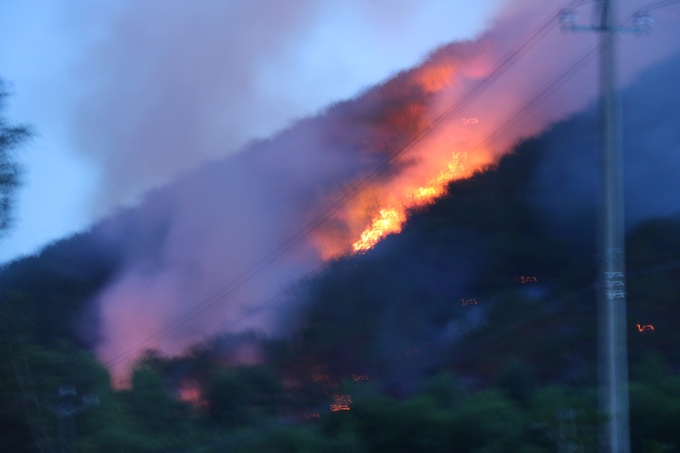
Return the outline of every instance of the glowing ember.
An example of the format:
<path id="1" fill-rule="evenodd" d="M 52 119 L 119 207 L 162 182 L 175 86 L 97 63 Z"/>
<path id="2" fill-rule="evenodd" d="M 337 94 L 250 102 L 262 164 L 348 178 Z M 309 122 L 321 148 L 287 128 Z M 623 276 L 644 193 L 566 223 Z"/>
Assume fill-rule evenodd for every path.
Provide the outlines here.
<path id="1" fill-rule="evenodd" d="M 464 300 L 466 299 L 461 299 L 461 305 L 465 306 L 466 305 L 477 304 L 477 303 L 476 299 L 470 299 Z"/>
<path id="2" fill-rule="evenodd" d="M 348 405 L 336 404 L 332 404 L 330 405 L 330 409 L 332 412 L 345 411 L 349 411 L 350 409 Z"/>
<path id="3" fill-rule="evenodd" d="M 346 411 L 351 410 L 349 406 L 352 402 L 350 395 L 334 395 L 335 403 L 330 405 L 330 410 L 333 412 L 342 411 Z"/>
<path id="4" fill-rule="evenodd" d="M 655 330 L 653 326 L 653 325 L 650 324 L 642 326 L 639 324 L 635 325 L 637 326 L 639 332 L 649 331 L 653 331 Z"/>
<path id="5" fill-rule="evenodd" d="M 182 382 L 178 388 L 178 400 L 191 404 L 196 409 L 207 409 L 208 403 L 203 397 L 200 385 L 198 382 L 191 380 Z"/>
<path id="6" fill-rule="evenodd" d="M 521 283 L 524 284 L 532 282 L 537 282 L 537 278 L 534 276 L 521 276 L 520 279 L 521 279 Z"/>

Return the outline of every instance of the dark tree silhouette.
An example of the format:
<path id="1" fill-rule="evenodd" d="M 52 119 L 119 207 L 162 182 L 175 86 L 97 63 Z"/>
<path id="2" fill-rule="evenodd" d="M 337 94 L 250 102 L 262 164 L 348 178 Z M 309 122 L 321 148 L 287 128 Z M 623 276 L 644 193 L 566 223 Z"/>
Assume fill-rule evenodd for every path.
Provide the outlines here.
<path id="1" fill-rule="evenodd" d="M 18 145 L 24 142 L 30 135 L 29 129 L 25 126 L 19 126 L 8 124 L 2 113 L 8 93 L 7 85 L 0 79 L 0 234 L 5 231 L 10 224 L 12 219 L 13 196 L 16 188 L 20 181 L 20 170 L 12 152 Z"/>

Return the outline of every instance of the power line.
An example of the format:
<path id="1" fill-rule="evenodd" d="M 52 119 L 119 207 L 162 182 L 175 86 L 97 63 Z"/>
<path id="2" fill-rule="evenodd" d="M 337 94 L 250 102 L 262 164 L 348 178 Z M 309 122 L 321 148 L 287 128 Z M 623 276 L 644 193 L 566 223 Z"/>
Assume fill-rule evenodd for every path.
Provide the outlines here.
<path id="1" fill-rule="evenodd" d="M 570 66 L 555 77 L 550 83 L 519 110 L 507 120 L 500 125 L 487 139 L 493 139 L 497 137 L 503 129 L 512 125 L 512 121 L 535 107 L 542 99 L 550 94 L 562 83 L 571 77 L 579 69 L 586 63 L 593 54 L 593 50 L 587 52 L 573 62 Z M 505 330 L 491 334 L 498 336 L 502 334 Z M 238 322 L 249 315 L 245 315 L 234 322 Z M 510 331 L 513 329 L 509 325 L 506 330 Z M 481 338 L 479 341 L 488 341 Z M 272 298 L 271 303 L 276 299 Z"/>
<path id="2" fill-rule="evenodd" d="M 118 363 L 137 353 L 142 351 L 155 340 L 168 335 L 179 328 L 189 320 L 198 316 L 220 301 L 254 276 L 247 275 L 240 281 L 234 279 L 230 280 L 231 288 L 226 285 L 216 291 L 205 299 L 204 306 L 199 307 L 200 311 L 188 310 L 187 312 L 194 311 L 189 318 L 176 318 L 174 324 L 161 331 L 157 332 L 154 337 L 150 337 L 146 340 L 119 354 L 105 363 L 106 366 Z M 543 98 L 549 95 L 565 82 L 587 63 L 594 53 L 594 48 L 575 60 L 567 69 L 562 71 L 520 109 L 518 110 L 499 126 L 483 141 L 473 149 L 481 148 L 481 143 L 492 141 L 499 137 L 501 132 L 512 125 L 514 120 L 529 112 L 539 105 Z M 277 294 L 259 307 L 259 309 L 265 308 L 274 303 L 281 295 Z M 227 324 L 233 326 L 250 316 L 252 311 Z M 461 105 L 461 100 L 448 110 L 455 113 L 455 107 Z M 523 46 L 538 34 L 534 33 L 531 37 L 525 40 L 522 45 Z M 507 57 L 499 66 L 507 65 L 509 59 Z M 544 23 L 538 30 L 542 31 L 545 27 Z M 323 265 L 316 267 L 316 271 L 320 269 Z M 401 149 L 405 149 L 410 145 L 407 145 Z M 255 273 L 260 272 L 256 268 Z M 279 257 L 275 256 L 272 261 Z"/>
<path id="3" fill-rule="evenodd" d="M 501 329 L 490 333 L 469 343 L 461 344 L 454 348 L 435 354 L 428 361 L 423 364 L 423 368 L 433 368 L 444 364 L 453 357 L 462 353 L 468 353 L 495 341 L 501 340 L 505 336 L 539 319 L 543 316 L 563 306 L 569 302 L 581 299 L 589 294 L 594 297 L 597 288 L 597 284 L 590 284 L 568 295 L 554 299 L 544 304 L 539 310 L 504 325 Z M 221 439 L 185 450 L 173 450 L 185 453 L 197 453 L 210 448 L 227 445 L 234 446 L 242 445 L 251 440 L 256 435 L 265 434 L 274 430 L 293 424 L 291 420 L 280 417 L 263 425 L 257 432 L 232 433 Z M 627 273 L 626 278 L 632 278 L 664 271 L 675 268 L 680 268 L 680 260 L 675 260 L 656 266 L 652 266 L 633 272 Z M 353 400 L 360 398 L 367 398 L 378 393 L 378 389 L 373 388 L 352 395 Z M 407 371 L 405 378 L 414 377 L 420 373 L 421 368 L 411 370 L 410 375 Z M 328 407 L 324 405 L 310 409 L 319 411 Z M 385 384 L 389 385 L 390 381 Z"/>
<path id="4" fill-rule="evenodd" d="M 440 364 L 454 353 L 460 353 L 464 351 L 477 348 L 484 344 L 494 340 L 519 328 L 538 318 L 549 310 L 559 307 L 568 301 L 581 297 L 594 289 L 595 285 L 590 285 L 568 297 L 563 298 L 548 304 L 538 311 L 513 323 L 505 325 L 503 329 L 489 334 L 470 344 L 464 345 L 452 351 L 448 351 L 444 356 L 430 360 L 425 366 L 434 366 Z M 533 109 L 546 97 L 553 92 L 563 83 L 571 77 L 596 55 L 597 48 L 596 46 L 579 57 L 565 70 L 561 72 L 519 110 L 494 130 L 487 140 L 497 138 L 502 130 L 511 125 L 520 115 L 525 114 Z M 201 451 L 207 448 L 224 445 L 228 443 L 233 445 L 234 438 L 230 437 L 229 441 L 218 441 L 186 451 L 188 453 Z M 275 423 L 278 427 L 287 424 L 280 421 Z"/>
<path id="5" fill-rule="evenodd" d="M 642 12 L 635 13 L 635 28 L 622 28 L 615 25 L 615 0 L 601 0 L 599 7 L 600 15 L 598 24 L 584 27 L 573 24 L 567 28 L 573 31 L 594 31 L 600 34 L 600 57 L 601 131 L 602 183 L 600 196 L 601 202 L 599 212 L 599 248 L 603 251 L 599 268 L 598 309 L 599 402 L 601 411 L 607 417 L 601 427 L 600 444 L 602 451 L 616 453 L 626 453 L 630 451 L 630 438 L 627 343 L 625 332 L 627 306 L 626 285 L 623 162 L 620 103 L 617 91 L 616 40 L 615 35 L 620 31 L 647 32 L 652 21 Z"/>
<path id="6" fill-rule="evenodd" d="M 668 6 L 672 6 L 671 5 L 680 3 L 680 0 L 664 0 L 666 1 L 662 1 L 658 2 L 639 8 L 640 11 L 650 11 Z"/>
<path id="7" fill-rule="evenodd" d="M 443 124 L 446 120 L 469 104 L 474 99 L 482 93 L 514 64 L 518 58 L 522 56 L 540 41 L 545 33 L 550 30 L 550 26 L 555 24 L 554 18 L 555 14 L 552 14 L 497 65 L 491 72 L 489 76 L 477 84 L 429 125 L 389 155 L 385 161 L 354 184 L 316 217 L 297 231 L 277 247 L 252 264 L 225 284 L 206 297 L 196 306 L 186 311 L 167 326 L 150 335 L 143 343 L 123 351 L 107 361 L 104 365 L 112 365 L 129 356 L 144 350 L 146 346 L 175 331 L 180 327 L 203 313 L 231 294 L 283 256 L 334 215 L 350 201 L 357 196 L 372 182 L 383 174 L 395 160 L 407 150 L 419 143 Z"/>
<path id="8" fill-rule="evenodd" d="M 418 376 L 423 368 L 431 368 L 444 363 L 454 355 L 473 350 L 516 330 L 539 318 L 545 313 L 562 305 L 571 300 L 581 298 L 596 286 L 590 285 L 569 296 L 557 299 L 545 305 L 540 310 L 506 325 L 502 329 L 491 333 L 470 343 L 434 355 L 418 369 L 411 368 L 402 379 Z M 197 453 L 208 448 L 227 445 L 234 446 L 242 445 L 253 437 L 254 433 L 241 433 L 238 440 L 239 434 L 231 434 L 219 440 L 182 451 L 186 453 Z M 292 422 L 284 418 L 279 418 L 266 424 L 258 432 L 263 433 L 292 424 Z M 353 395 L 353 399 L 369 397 L 377 393 L 377 389 L 370 389 Z M 327 404 L 311 409 L 319 411 L 323 408 L 327 408 Z M 387 386 L 392 381 L 387 381 Z"/>
<path id="9" fill-rule="evenodd" d="M 219 297 L 220 299 L 224 297 L 234 291 L 235 291 L 235 289 L 229 288 L 222 288 L 227 291 L 226 294 L 218 294 L 212 293 L 215 295 L 210 297 Z M 281 256 L 282 255 L 275 255 L 271 262 L 269 262 L 263 261 L 264 264 L 262 264 L 263 268 L 266 267 Z M 521 109 L 520 112 L 518 112 L 511 118 L 506 121 L 501 127 L 502 127 L 508 124 L 512 124 L 512 119 L 520 115 Z M 252 276 L 256 275 L 264 269 L 259 269 L 261 270 L 255 270 L 253 275 L 251 276 L 248 275 L 243 277 L 244 279 L 248 280 L 252 278 Z M 505 330 L 504 328 L 503 330 L 499 331 L 491 335 L 501 336 Z M 541 93 L 546 92 L 550 92 L 551 90 L 547 89 L 551 86 L 545 88 Z M 559 77 L 565 77 L 567 78 L 571 76 L 566 76 L 566 72 Z M 587 291 L 591 289 L 592 289 L 592 287 L 588 287 L 583 291 Z M 299 240 L 292 245 L 291 244 L 291 248 L 299 242 Z M 200 315 L 200 313 L 196 313 L 196 315 L 191 318 L 189 318 L 189 320 L 196 316 Z M 462 349 L 468 348 L 471 346 L 467 345 Z M 494 135 L 496 131 L 491 136 L 491 138 L 495 138 Z M 348 200 L 352 200 L 353 196 L 348 198 Z M 206 307 L 203 311 L 210 309 L 208 308 L 210 307 Z M 332 211 L 331 215 L 335 213 L 337 211 Z M 512 331 L 512 329 L 508 327 L 508 331 Z M 591 54 L 587 54 L 583 56 L 584 58 L 588 55 L 590 55 Z M 171 332 L 166 332 L 168 333 L 163 334 L 163 336 L 170 333 Z M 321 223 L 327 219 L 329 217 L 326 217 Z M 300 240 L 304 239 L 305 236 L 301 237 Z M 289 249 L 287 249 L 281 254 L 285 254 L 285 252 Z M 529 105 L 525 105 L 526 108 L 529 108 Z M 243 284 L 237 282 L 233 284 Z M 217 300 L 213 303 L 215 303 L 219 302 L 219 300 Z M 538 98 L 538 94 L 534 99 Z M 230 280 L 231 285 L 233 280 Z M 242 321 L 243 317 L 239 319 Z M 187 321 L 183 321 L 182 323 L 186 322 Z M 533 101 L 530 101 L 530 105 L 531 103 Z M 576 65 L 576 62 L 573 64 Z M 250 269 L 249 267 L 247 270 Z M 630 273 L 629 276 L 627 277 L 630 277 Z M 677 2 L 672 2 L 675 3 Z M 527 322 L 526 320 L 525 323 Z M 481 341 L 483 340 L 478 340 Z"/>
<path id="10" fill-rule="evenodd" d="M 571 78 L 589 62 L 593 59 L 597 51 L 597 47 L 593 47 L 592 49 L 584 53 L 573 62 L 564 70 L 548 83 L 548 84 L 517 111 L 503 122 L 498 128 L 491 133 L 487 140 L 492 140 L 496 139 L 504 128 L 510 127 L 517 118 L 530 112 L 538 106 L 545 98 L 553 92 L 561 85 Z"/>

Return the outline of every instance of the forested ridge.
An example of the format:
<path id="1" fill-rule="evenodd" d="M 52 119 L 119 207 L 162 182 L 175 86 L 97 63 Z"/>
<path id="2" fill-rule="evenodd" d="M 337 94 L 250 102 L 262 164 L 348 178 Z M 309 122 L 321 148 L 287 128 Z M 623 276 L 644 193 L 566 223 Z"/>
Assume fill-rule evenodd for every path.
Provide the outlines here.
<path id="1" fill-rule="evenodd" d="M 172 359 L 150 350 L 135 365 L 130 389 L 114 390 L 106 370 L 91 353 L 98 340 L 97 315 L 89 305 L 100 289 L 115 276 L 121 256 L 86 233 L 52 245 L 37 256 L 14 262 L 0 272 L 2 330 L 0 420 L 4 450 L 15 452 L 54 451 L 74 445 L 82 452 L 272 452 L 495 451 L 502 452 L 595 451 L 601 418 L 597 406 L 596 295 L 597 246 L 593 172 L 596 114 L 591 110 L 557 124 L 544 134 L 524 141 L 492 168 L 449 185 L 447 195 L 411 214 L 402 234 L 389 236 L 367 253 L 338 258 L 297 284 L 284 296 L 303 309 L 290 319 L 290 335 L 268 339 L 256 331 L 216 336 Z M 631 431 L 633 452 L 680 452 L 680 330 L 675 327 L 680 316 L 680 219 L 669 206 L 649 211 L 662 196 L 663 178 L 631 180 L 627 242 L 628 350 L 630 362 Z M 656 114 L 655 127 L 649 132 L 635 130 L 636 121 L 654 112 L 633 112 L 627 120 L 631 175 L 654 163 L 667 162 L 660 174 L 671 173 L 675 156 L 663 154 L 678 147 L 677 96 L 665 96 L 658 73 L 651 73 L 623 98 L 635 100 L 644 87 L 648 99 L 661 99 L 672 107 Z M 246 344 L 260 349 L 263 363 L 246 366 L 233 363 L 231 353 Z M 662 74 L 678 74 L 679 59 L 666 66 Z M 671 136 L 670 141 L 655 143 L 661 129 Z"/>
<path id="2" fill-rule="evenodd" d="M 402 234 L 389 237 L 369 253 L 342 258 L 298 286 L 298 291 L 288 296 L 304 298 L 307 308 L 292 338 L 270 340 L 251 335 L 267 352 L 265 363 L 255 366 L 229 366 L 219 354 L 225 342 L 240 342 L 245 338 L 215 338 L 179 358 L 164 358 L 150 351 L 136 366 L 131 390 L 112 390 L 105 370 L 72 336 L 74 313 L 106 276 L 107 264 L 66 275 L 49 271 L 60 266 L 49 261 L 58 247 L 16 265 L 12 271 L 16 282 L 29 281 L 30 269 L 42 278 L 6 294 L 3 306 L 3 371 L 1 427 L 11 451 L 36 451 L 36 442 L 55 445 L 60 436 L 55 406 L 61 401 L 57 391 L 64 385 L 76 386 L 79 396 L 97 394 L 100 404 L 87 407 L 73 417 L 78 426 L 77 444 L 80 451 L 471 451 L 554 451 L 567 445 L 589 451 L 597 440 L 594 256 L 589 246 L 576 247 L 542 223 L 541 214 L 526 201 L 527 177 L 540 154 L 541 139 L 532 139 L 522 144 L 496 168 L 451 185 L 449 194 L 432 206 L 414 214 Z M 680 278 L 680 221 L 673 218 L 646 220 L 628 235 L 629 344 L 631 363 L 631 403 L 633 444 L 637 451 L 674 451 L 678 446 L 675 428 L 680 417 L 677 399 L 680 389 L 676 300 Z M 178 392 L 188 384 L 201 392 L 201 399 L 188 402 L 178 401 Z M 653 324 L 654 330 L 639 331 L 636 324 Z M 349 410 L 330 411 L 332 404 L 345 404 Z"/>

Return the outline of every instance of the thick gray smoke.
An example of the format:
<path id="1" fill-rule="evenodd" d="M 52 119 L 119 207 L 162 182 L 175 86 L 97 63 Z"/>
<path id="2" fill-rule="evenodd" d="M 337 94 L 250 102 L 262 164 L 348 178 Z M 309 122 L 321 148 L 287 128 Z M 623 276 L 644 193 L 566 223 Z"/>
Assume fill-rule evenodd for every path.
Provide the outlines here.
<path id="1" fill-rule="evenodd" d="M 272 334 L 286 330 L 284 313 L 297 307 L 283 307 L 278 296 L 287 286 L 322 262 L 318 234 L 328 235 L 347 226 L 328 209 L 349 187 L 385 160 L 386 155 L 424 131 L 429 121 L 491 72 L 521 42 L 529 27 L 551 16 L 544 5 L 521 2 L 527 9 L 506 11 L 493 30 L 473 42 L 444 46 L 420 67 L 402 73 L 351 101 L 337 104 L 315 118 L 305 119 L 269 140 L 253 143 L 237 155 L 199 167 L 170 186 L 152 193 L 142 205 L 103 223 L 95 232 L 100 239 L 121 250 L 126 259 L 115 280 L 103 290 L 96 301 L 102 325 L 98 356 L 120 376 L 142 348 L 157 348 L 168 354 L 179 353 L 188 345 L 222 331 L 260 330 Z M 265 132 L 258 125 L 276 122 L 267 116 L 280 108 L 252 110 L 240 93 L 248 88 L 252 73 L 241 67 L 248 58 L 227 62 L 222 72 L 212 72 L 221 36 L 219 23 L 197 28 L 188 10 L 176 7 L 177 49 L 133 58 L 134 77 L 117 67 L 101 89 L 109 94 L 110 112 L 85 110 L 89 132 L 82 137 L 101 158 L 111 159 L 109 193 L 116 201 L 136 192 L 144 178 L 153 184 L 219 153 L 215 150 L 239 147 L 247 137 Z M 480 120 L 476 138 L 487 136 L 528 102 L 538 89 L 565 70 L 564 65 L 596 44 L 594 36 L 565 37 L 555 21 L 522 61 L 450 121 L 460 124 L 460 117 L 473 115 Z M 550 123 L 588 104 L 595 95 L 594 65 L 590 64 L 562 90 L 541 98 L 539 108 L 516 119 L 497 140 L 484 146 L 487 161 L 493 162 L 521 137 L 537 133 Z M 435 148 L 420 147 L 392 163 L 374 184 L 388 186 L 428 164 Z M 639 57 L 623 78 L 629 81 L 634 71 L 660 59 L 679 43 L 677 22 L 660 26 L 661 40 L 649 40 L 650 50 Z M 308 16 L 281 10 L 282 22 L 273 21 L 271 33 L 253 35 L 246 24 L 235 23 L 233 33 L 244 35 L 244 52 L 274 44 L 277 27 L 294 27 Z M 158 41 L 166 35 L 144 14 L 125 19 L 122 24 L 134 32 L 148 25 Z M 229 126 L 235 116 L 245 116 L 254 129 L 246 132 Z M 310 228 L 311 224 L 329 214 L 334 227 Z M 207 47 L 192 41 L 194 32 L 206 36 Z M 119 51 L 139 42 L 120 43 Z M 204 59 L 192 54 L 191 49 L 202 52 Z M 256 12 L 245 5 L 246 16 Z M 213 2 L 217 14 L 221 2 Z"/>
<path id="2" fill-rule="evenodd" d="M 122 1 L 123 5 L 99 41 L 81 61 L 77 77 L 88 82 L 74 122 L 76 147 L 100 169 L 102 180 L 92 208 L 98 216 L 109 212 L 114 207 L 138 201 L 142 192 L 164 184 L 207 161 L 239 151 L 250 140 L 264 138 L 287 127 L 293 119 L 312 114 L 339 98 L 330 95 L 349 97 L 366 88 L 366 80 L 376 81 L 399 69 L 395 62 L 410 58 L 414 65 L 430 47 L 434 35 L 443 41 L 460 33 L 470 33 L 466 20 L 478 28 L 480 20 L 462 12 L 461 7 L 393 0 L 327 2 L 311 0 L 265 1 L 204 0 L 200 2 Z M 405 44 L 404 33 L 414 36 Z M 446 21 L 441 12 L 451 13 Z M 363 54 L 353 55 L 359 47 Z"/>
<path id="3" fill-rule="evenodd" d="M 280 307 L 280 295 L 288 285 L 321 262 L 320 250 L 316 247 L 329 233 L 319 233 L 319 220 L 333 214 L 334 202 L 342 197 L 357 178 L 378 167 L 392 149 L 418 132 L 417 128 L 402 129 L 405 120 L 420 121 L 436 92 L 423 87 L 420 80 L 422 67 L 400 74 L 385 85 L 370 89 L 360 98 L 333 106 L 327 113 L 302 121 L 270 140 L 254 143 L 238 155 L 205 166 L 187 175 L 174 184 L 151 194 L 142 205 L 102 223 L 94 232 L 100 239 L 123 252 L 125 264 L 114 281 L 100 295 L 97 302 L 102 329 L 98 355 L 120 375 L 142 348 L 157 348 L 166 353 L 180 353 L 184 347 L 218 332 L 254 329 L 271 333 L 286 331 L 281 314 L 293 307 Z M 380 181 L 390 181 L 404 169 L 404 163 L 398 160 L 386 168 Z M 457 63 L 464 65 L 474 56 L 453 46 L 449 50 Z M 408 116 L 414 108 L 420 115 Z M 424 65 L 438 63 L 436 58 Z"/>

